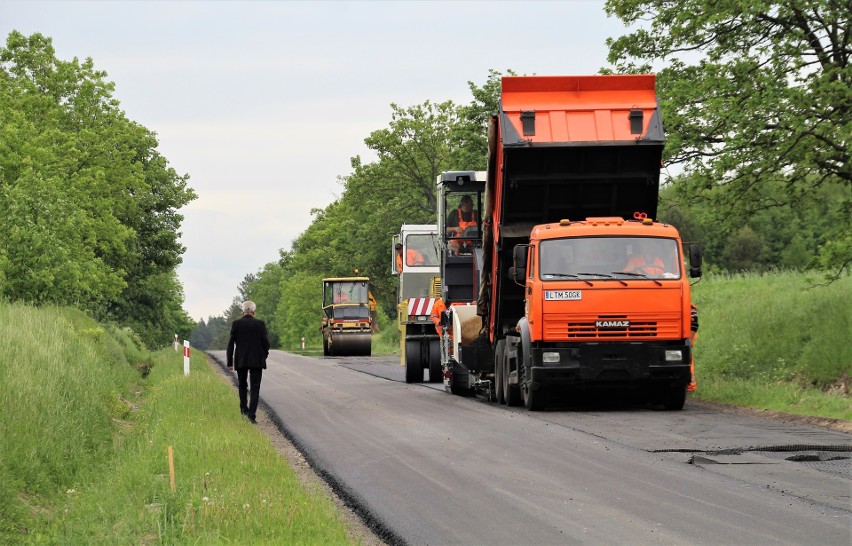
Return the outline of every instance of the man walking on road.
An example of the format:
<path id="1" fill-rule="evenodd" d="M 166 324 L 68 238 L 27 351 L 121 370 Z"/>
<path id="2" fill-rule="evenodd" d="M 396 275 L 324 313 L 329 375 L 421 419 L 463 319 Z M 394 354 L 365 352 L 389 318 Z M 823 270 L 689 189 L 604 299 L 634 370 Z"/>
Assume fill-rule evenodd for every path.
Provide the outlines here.
<path id="1" fill-rule="evenodd" d="M 265 368 L 270 346 L 267 330 L 264 322 L 253 317 L 256 310 L 256 303 L 247 300 L 242 303 L 243 318 L 233 321 L 227 348 L 227 370 L 232 370 L 236 367 L 238 379 L 238 384 L 241 413 L 247 417 L 250 422 L 256 423 L 256 417 L 262 373 Z M 250 378 L 250 398 L 247 398 L 248 382 Z"/>

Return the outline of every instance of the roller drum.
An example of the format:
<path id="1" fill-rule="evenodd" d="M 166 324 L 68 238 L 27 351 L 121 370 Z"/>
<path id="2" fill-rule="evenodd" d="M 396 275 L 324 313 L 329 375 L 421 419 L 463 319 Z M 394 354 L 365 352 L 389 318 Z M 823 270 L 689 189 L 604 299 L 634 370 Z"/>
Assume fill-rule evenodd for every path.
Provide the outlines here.
<path id="1" fill-rule="evenodd" d="M 331 334 L 330 338 L 329 349 L 331 356 L 371 356 L 371 333 L 335 333 Z"/>

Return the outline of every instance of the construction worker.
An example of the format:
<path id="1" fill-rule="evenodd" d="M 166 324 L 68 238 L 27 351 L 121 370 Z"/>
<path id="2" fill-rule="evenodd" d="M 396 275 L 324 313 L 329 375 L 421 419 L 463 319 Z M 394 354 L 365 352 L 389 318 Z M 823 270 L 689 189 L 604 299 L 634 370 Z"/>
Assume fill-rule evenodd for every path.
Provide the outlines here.
<path id="1" fill-rule="evenodd" d="M 397 273 L 401 274 L 403 269 L 403 260 L 402 255 L 403 247 L 402 243 L 399 242 L 395 244 L 395 260 Z"/>
<path id="2" fill-rule="evenodd" d="M 460 201 L 458 208 L 452 211 L 448 215 L 446 225 L 447 235 L 451 237 L 461 237 L 465 230 L 470 227 L 477 227 L 477 217 L 476 212 L 473 208 L 473 198 L 469 195 L 463 195 Z M 463 241 L 451 240 L 448 245 L 454 254 L 458 254 L 461 247 L 469 247 L 473 244 L 469 241 Z"/>
<path id="3" fill-rule="evenodd" d="M 406 253 L 406 265 L 411 266 L 419 266 L 428 265 L 426 259 L 422 253 L 415 249 L 409 247 Z"/>
<path id="4" fill-rule="evenodd" d="M 405 264 L 408 266 L 420 266 L 429 265 L 427 260 L 421 252 L 413 248 L 409 247 L 406 253 Z M 402 255 L 403 246 L 401 242 L 395 245 L 396 253 L 396 265 L 398 273 L 402 273 L 403 264 Z"/>
<path id="5" fill-rule="evenodd" d="M 691 379 L 686 392 L 695 392 L 697 389 L 697 384 L 694 365 L 694 349 L 697 338 L 697 334 L 699 326 L 698 319 L 698 308 L 693 304 L 691 304 L 691 344 L 692 350 L 691 352 L 692 356 L 690 368 L 691 374 Z"/>
<path id="6" fill-rule="evenodd" d="M 443 299 L 439 298 L 435 302 L 432 307 L 430 315 L 430 319 L 433 323 L 438 334 L 440 337 L 442 335 L 441 318 L 441 314 L 446 308 Z"/>
<path id="7" fill-rule="evenodd" d="M 632 254 L 623 270 L 625 272 L 629 272 L 638 273 L 651 276 L 662 276 L 665 271 L 665 265 L 663 261 L 655 252 L 655 244 L 653 240 L 647 239 L 639 239 L 635 246 L 639 249 Z"/>

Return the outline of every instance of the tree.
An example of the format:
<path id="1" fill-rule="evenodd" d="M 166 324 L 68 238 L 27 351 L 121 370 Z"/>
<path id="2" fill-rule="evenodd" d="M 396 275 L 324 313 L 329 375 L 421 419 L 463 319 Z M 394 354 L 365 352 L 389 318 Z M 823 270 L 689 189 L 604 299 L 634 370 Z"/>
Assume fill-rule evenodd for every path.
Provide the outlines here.
<path id="1" fill-rule="evenodd" d="M 760 270 L 766 250 L 763 238 L 748 226 L 744 226 L 735 232 L 729 239 L 721 255 L 723 268 L 724 267 L 730 271 L 749 271 Z"/>
<path id="2" fill-rule="evenodd" d="M 606 11 L 630 25 L 640 24 L 632 33 L 609 41 L 609 60 L 619 72 L 645 72 L 658 65 L 658 92 L 668 135 L 665 164 L 679 165 L 692 176 L 684 178 L 691 184 L 680 189 L 685 198 L 708 200 L 720 211 L 743 218 L 757 210 L 809 201 L 817 188 L 831 182 L 852 185 L 852 163 L 848 149 L 852 125 L 852 67 L 850 63 L 850 4 L 840 0 L 769 0 L 749 2 L 709 2 L 705 0 L 607 0 Z M 838 275 L 852 261 L 852 245 L 847 226 L 838 226 L 823 253 Z M 764 192 L 764 185 L 778 183 L 786 189 L 782 194 Z M 843 206 L 852 213 L 849 202 Z"/>
<path id="3" fill-rule="evenodd" d="M 154 133 L 127 118 L 113 97 L 114 86 L 90 59 L 66 61 L 57 59 L 50 39 L 38 33 L 28 37 L 13 31 L 0 51 L 0 183 L 0 249 L 0 279 L 5 279 L 0 294 L 13 300 L 71 305 L 90 311 L 95 317 L 134 325 L 146 343 L 158 346 L 170 342 L 174 332 L 190 331 L 192 323 L 181 309 L 184 295 L 174 273 L 184 250 L 178 241 L 181 216 L 176 211 L 196 197 L 187 184 L 188 177 L 177 174 L 156 150 L 158 144 Z"/>

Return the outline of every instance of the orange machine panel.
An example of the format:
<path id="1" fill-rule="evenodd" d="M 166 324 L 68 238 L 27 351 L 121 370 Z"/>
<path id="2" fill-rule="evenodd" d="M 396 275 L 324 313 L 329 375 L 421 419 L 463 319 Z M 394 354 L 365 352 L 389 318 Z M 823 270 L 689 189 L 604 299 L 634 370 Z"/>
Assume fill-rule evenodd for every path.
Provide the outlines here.
<path id="1" fill-rule="evenodd" d="M 652 118 L 658 107 L 655 92 L 655 75 L 596 75 L 592 76 L 509 76 L 502 78 L 502 109 L 517 133 L 533 143 L 553 143 L 635 141 L 645 136 L 652 122 Z M 524 135 L 521 111 L 535 111 L 535 135 Z M 642 134 L 631 133 L 630 114 L 633 110 L 642 110 Z"/>

